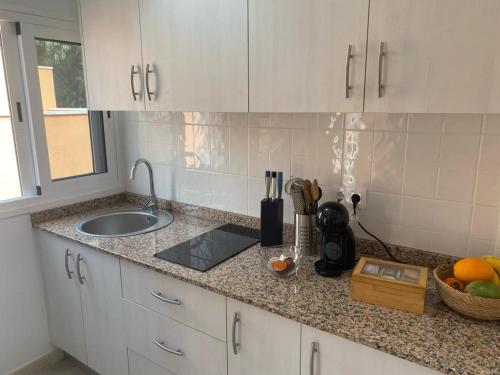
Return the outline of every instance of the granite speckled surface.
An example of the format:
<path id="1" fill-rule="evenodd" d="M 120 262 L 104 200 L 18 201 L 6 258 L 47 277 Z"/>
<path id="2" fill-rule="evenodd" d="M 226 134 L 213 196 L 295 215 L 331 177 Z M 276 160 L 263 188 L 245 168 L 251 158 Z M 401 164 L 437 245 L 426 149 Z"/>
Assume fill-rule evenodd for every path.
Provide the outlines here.
<path id="1" fill-rule="evenodd" d="M 186 205 L 162 202 L 162 206 L 174 210 L 175 222 L 162 230 L 138 236 L 115 238 L 94 238 L 76 233 L 75 225 L 81 218 L 99 212 L 113 209 L 136 207 L 141 200 L 137 197 L 128 197 L 129 203 L 115 199 L 103 200 L 100 205 L 85 203 L 85 209 L 67 208 L 59 210 L 51 210 L 50 214 L 36 214 L 32 223 L 38 228 L 133 262 L 235 299 L 245 302 L 299 322 L 445 373 L 471 375 L 500 375 L 500 323 L 475 321 L 461 316 L 447 308 L 440 300 L 431 281 L 426 292 L 426 307 L 423 316 L 350 300 L 351 281 L 350 273 L 344 273 L 340 278 L 332 279 L 322 278 L 313 271 L 314 257 L 305 257 L 296 276 L 289 279 L 278 278 L 270 273 L 262 264 L 258 244 L 204 273 L 155 258 L 155 253 L 216 227 L 223 221 L 233 221 L 230 217 L 205 209 L 197 210 Z M 450 263 L 453 259 L 439 255 L 396 248 L 395 252 L 407 261 L 434 266 L 440 263 Z M 370 255 L 384 255 L 376 244 L 363 240 L 360 244 L 360 253 Z M 231 214 L 236 222 L 255 226 L 255 219 Z M 186 215 L 187 212 L 198 216 Z"/>

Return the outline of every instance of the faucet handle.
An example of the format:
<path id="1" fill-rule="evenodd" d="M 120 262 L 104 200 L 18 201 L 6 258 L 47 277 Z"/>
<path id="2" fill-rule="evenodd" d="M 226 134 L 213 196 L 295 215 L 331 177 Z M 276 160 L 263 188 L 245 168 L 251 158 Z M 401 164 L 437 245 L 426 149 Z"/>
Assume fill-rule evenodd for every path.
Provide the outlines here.
<path id="1" fill-rule="evenodd" d="M 149 197 L 145 204 L 144 204 L 142 209 L 145 210 L 157 211 L 159 209 L 157 204 L 155 203 L 155 199 L 151 197 Z"/>

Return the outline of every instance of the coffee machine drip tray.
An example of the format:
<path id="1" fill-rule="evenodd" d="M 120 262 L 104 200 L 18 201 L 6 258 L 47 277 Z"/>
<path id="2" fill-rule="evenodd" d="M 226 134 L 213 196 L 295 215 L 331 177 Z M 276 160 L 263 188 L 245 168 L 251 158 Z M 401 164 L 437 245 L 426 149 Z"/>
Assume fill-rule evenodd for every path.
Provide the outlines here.
<path id="1" fill-rule="evenodd" d="M 185 266 L 200 271 L 204 272 L 259 242 L 260 238 L 260 231 L 255 229 L 245 227 L 233 224 L 226 224 L 222 226 L 165 250 L 155 254 L 155 257 Z"/>

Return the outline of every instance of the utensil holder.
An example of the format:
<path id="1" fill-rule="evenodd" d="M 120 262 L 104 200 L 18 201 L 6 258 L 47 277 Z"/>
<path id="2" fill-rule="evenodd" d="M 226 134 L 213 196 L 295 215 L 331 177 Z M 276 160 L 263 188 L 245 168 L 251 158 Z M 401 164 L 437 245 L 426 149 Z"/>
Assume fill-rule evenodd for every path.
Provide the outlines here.
<path id="1" fill-rule="evenodd" d="M 315 215 L 304 215 L 296 213 L 294 221 L 295 231 L 295 246 L 300 248 L 303 255 L 311 256 L 319 254 L 318 248 L 319 232 L 317 228 L 316 223 Z"/>
<path id="2" fill-rule="evenodd" d="M 283 241 L 283 199 L 263 199 L 261 202 L 261 246 L 266 247 L 282 245 Z"/>

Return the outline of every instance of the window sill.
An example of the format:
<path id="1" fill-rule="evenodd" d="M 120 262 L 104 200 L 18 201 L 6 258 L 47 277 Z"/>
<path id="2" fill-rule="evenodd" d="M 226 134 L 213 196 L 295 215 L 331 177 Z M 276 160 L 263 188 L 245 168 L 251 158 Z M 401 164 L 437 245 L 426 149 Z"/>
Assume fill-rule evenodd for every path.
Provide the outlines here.
<path id="1" fill-rule="evenodd" d="M 124 191 L 122 186 L 114 188 L 96 191 L 64 197 L 32 196 L 19 198 L 0 202 L 0 219 L 4 219 L 10 217 L 28 214 L 65 205 L 71 204 L 119 193 Z"/>

